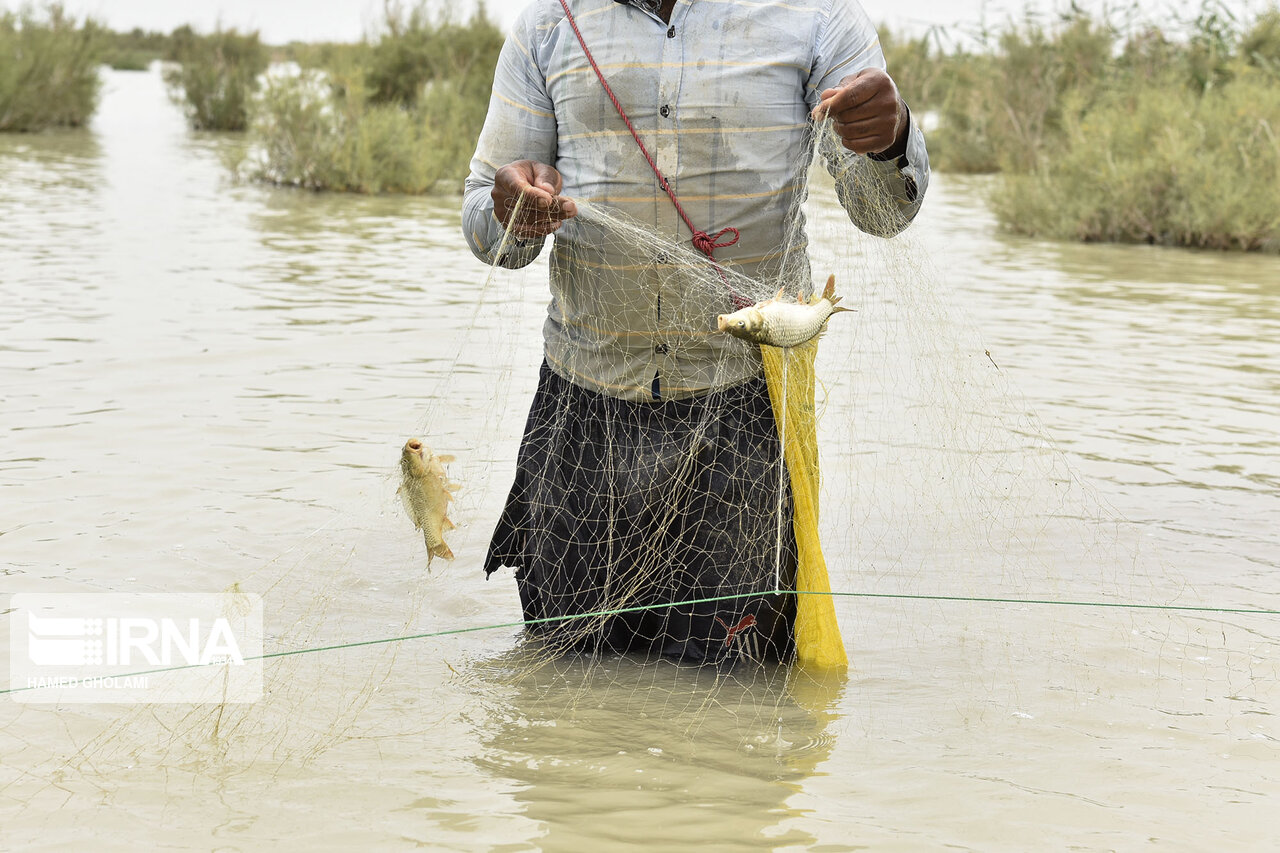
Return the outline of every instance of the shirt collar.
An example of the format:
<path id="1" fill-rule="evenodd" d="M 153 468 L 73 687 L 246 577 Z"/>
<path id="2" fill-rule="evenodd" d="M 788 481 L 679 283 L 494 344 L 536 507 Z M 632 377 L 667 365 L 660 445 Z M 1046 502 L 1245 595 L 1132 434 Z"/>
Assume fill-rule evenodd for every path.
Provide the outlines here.
<path id="1" fill-rule="evenodd" d="M 615 2 L 625 5 L 630 5 L 653 14 L 657 14 L 661 6 L 660 0 L 615 0 Z"/>

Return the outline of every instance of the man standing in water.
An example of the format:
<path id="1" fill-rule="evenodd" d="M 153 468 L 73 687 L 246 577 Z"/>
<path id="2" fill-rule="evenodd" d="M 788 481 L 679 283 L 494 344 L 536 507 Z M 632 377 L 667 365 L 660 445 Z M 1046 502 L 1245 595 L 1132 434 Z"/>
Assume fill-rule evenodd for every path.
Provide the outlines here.
<path id="1" fill-rule="evenodd" d="M 876 31 L 855 0 L 535 0 L 522 13 L 500 54 L 488 116 L 466 182 L 462 228 L 477 258 L 516 269 L 534 261 L 549 234 L 557 234 L 550 264 L 551 301 L 544 327 L 544 361 L 518 459 L 516 478 L 486 559 L 486 573 L 513 566 L 529 628 L 569 647 L 653 652 L 679 660 L 713 663 L 740 658 L 787 660 L 793 653 L 794 596 L 769 593 L 794 586 L 795 560 L 787 487 L 778 462 L 778 440 L 758 351 L 724 336 L 688 331 L 681 321 L 731 311 L 727 294 L 682 287 L 661 262 L 638 268 L 626 250 L 578 224 L 576 197 L 618 209 L 662 237 L 714 251 L 716 261 L 757 281 L 810 282 L 799 211 L 815 141 L 813 121 L 830 117 L 838 141 L 822 148 L 842 205 L 858 228 L 886 238 L 906 227 L 920 207 L 930 174 L 924 142 L 885 67 Z M 606 79 L 653 161 L 646 158 L 598 78 Z M 682 217 L 654 174 L 665 175 L 685 212 Z M 581 621 L 560 618 L 623 608 L 633 610 Z"/>

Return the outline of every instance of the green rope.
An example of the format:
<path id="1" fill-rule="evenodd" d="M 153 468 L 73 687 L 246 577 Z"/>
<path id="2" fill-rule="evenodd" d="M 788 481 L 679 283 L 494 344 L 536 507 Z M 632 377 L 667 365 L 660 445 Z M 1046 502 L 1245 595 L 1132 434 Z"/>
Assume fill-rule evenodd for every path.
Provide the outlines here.
<path id="1" fill-rule="evenodd" d="M 663 608 L 685 606 L 778 594 L 819 595 L 867 599 L 1081 607 L 1197 613 L 1280 616 L 1280 610 L 1253 608 L 1233 608 L 1206 606 L 1146 604 L 1137 603 L 915 594 L 851 592 L 828 592 L 770 589 L 762 591 L 700 598 L 587 612 L 554 617 L 547 617 L 383 638 L 271 652 L 244 658 L 245 661 L 272 659 L 298 655 L 443 637 L 483 631 L 523 627 L 529 625 L 603 617 Z M 111 677 L 124 678 L 198 668 L 199 663 L 115 675 Z M 0 688 L 0 695 L 41 689 L 37 687 Z"/>

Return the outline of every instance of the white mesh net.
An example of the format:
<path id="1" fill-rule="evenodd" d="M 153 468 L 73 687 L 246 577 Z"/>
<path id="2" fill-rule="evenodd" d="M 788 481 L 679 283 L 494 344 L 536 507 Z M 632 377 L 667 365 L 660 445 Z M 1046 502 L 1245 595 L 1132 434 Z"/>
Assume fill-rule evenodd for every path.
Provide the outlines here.
<path id="1" fill-rule="evenodd" d="M 525 743 L 529 727 L 561 726 L 564 739 L 585 728 L 645 720 L 648 749 L 674 757 L 718 744 L 791 774 L 805 774 L 830 753 L 838 725 L 873 735 L 903 729 L 933 734 L 955 723 L 886 701 L 876 682 L 892 681 L 899 699 L 934 679 L 957 682 L 956 717 L 1039 712 L 1055 702 L 1085 702 L 1114 689 L 1118 672 L 1158 672 L 1146 697 L 1176 710 L 1211 692 L 1251 689 L 1275 646 L 1238 619 L 1107 609 L 1107 605 L 1187 602 L 1181 578 L 1139 547 L 1141 534 L 1108 509 L 1049 438 L 909 233 L 889 241 L 856 233 L 835 202 L 831 181 L 815 169 L 806 196 L 807 226 L 793 229 L 770 278 L 752 281 L 599 206 L 588 205 L 555 242 L 553 264 L 591 263 L 601 245 L 633 259 L 626 270 L 600 276 L 594 298 L 607 305 L 613 288 L 648 287 L 655 327 L 626 331 L 717 354 L 712 377 L 732 374 L 752 348 L 714 330 L 731 288 L 755 300 L 809 289 L 832 273 L 851 313 L 833 317 L 818 352 L 816 409 L 821 460 L 821 537 L 850 671 L 847 681 L 789 665 L 792 618 L 795 565 L 781 447 L 763 383 L 714 382 L 715 392 L 659 402 L 619 401 L 561 386 L 541 397 L 539 438 L 520 451 L 524 415 L 538 380 L 547 278 L 546 260 L 518 272 L 491 268 L 472 292 L 459 292 L 456 335 L 425 346 L 421 373 L 404 379 L 425 413 L 404 432 L 384 435 L 386 473 L 345 513 L 238 583 L 268 602 L 266 696 L 253 705 L 54 709 L 31 705 L 6 711 L 15 746 L 3 759 L 0 793 L 23 810 L 46 809 L 72 796 L 106 790 L 117 798 L 153 789 L 222 790 L 234 779 L 291 779 L 308 763 L 375 751 L 391 772 L 425 751 L 440 766 L 474 766 L 445 745 L 471 723 L 458 707 L 482 708 L 485 758 L 511 776 L 585 773 L 583 765 L 542 766 L 549 742 Z M 398 504 L 396 452 L 408 434 L 455 458 L 447 473 L 462 485 L 448 513 L 458 528 L 444 534 L 457 559 L 426 566 L 424 542 Z M 539 623 L 526 632 L 510 571 L 482 572 L 496 525 L 505 536 L 496 563 L 518 565 L 537 592 L 523 607 Z M 513 480 L 524 476 L 523 514 L 500 521 Z M 1030 667 L 1043 674 L 1035 686 L 1017 680 Z"/>

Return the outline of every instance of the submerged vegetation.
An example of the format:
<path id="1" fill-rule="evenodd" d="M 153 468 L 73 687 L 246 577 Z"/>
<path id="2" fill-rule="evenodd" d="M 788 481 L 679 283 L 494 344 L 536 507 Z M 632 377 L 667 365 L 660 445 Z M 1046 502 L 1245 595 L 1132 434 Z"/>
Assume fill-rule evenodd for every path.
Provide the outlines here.
<path id="1" fill-rule="evenodd" d="M 426 193 L 442 181 L 460 181 L 466 174 L 469 157 L 486 112 L 493 70 L 504 37 L 482 9 L 466 23 L 456 23 L 445 13 L 435 14 L 424 4 L 406 12 L 388 4 L 383 32 L 362 44 L 312 46 L 293 49 L 299 72 L 271 74 L 253 110 L 250 153 L 241 166 L 242 174 L 254 179 L 309 188 L 366 192 Z"/>
<path id="2" fill-rule="evenodd" d="M 210 130 L 245 130 L 249 121 L 249 104 L 260 76 L 268 66 L 269 56 L 266 46 L 262 44 L 257 33 L 241 34 L 233 30 L 220 30 L 208 35 L 198 35 L 189 27 L 181 27 L 171 37 L 172 58 L 179 64 L 166 70 L 165 78 L 175 95 L 185 102 L 191 123 L 195 128 Z"/>
<path id="3" fill-rule="evenodd" d="M 55 4 L 39 14 L 27 8 L 18 13 L 0 12 L 0 131 L 36 131 L 55 126 L 78 126 L 84 124 L 96 108 L 100 86 L 98 73 L 103 29 L 89 18 L 78 23 Z"/>
<path id="4" fill-rule="evenodd" d="M 1204 248 L 1280 251 L 1280 19 L 1274 8 L 1246 25 L 1209 3 L 1172 34 L 1148 25 L 1126 29 L 1075 11 L 1050 27 L 1030 20 L 984 36 L 978 52 L 938 50 L 936 34 L 913 40 L 884 39 L 890 67 L 909 101 L 935 116 L 939 126 L 930 134 L 931 159 L 942 170 L 1001 173 L 991 197 L 1002 226 L 1018 232 L 1064 239 L 1135 242 Z"/>

